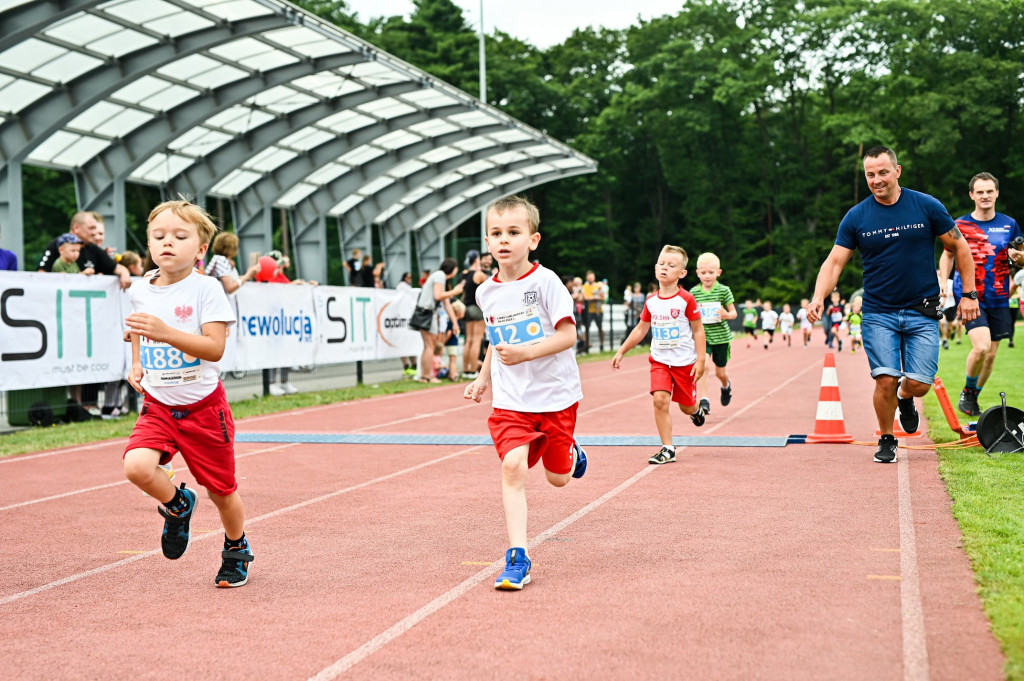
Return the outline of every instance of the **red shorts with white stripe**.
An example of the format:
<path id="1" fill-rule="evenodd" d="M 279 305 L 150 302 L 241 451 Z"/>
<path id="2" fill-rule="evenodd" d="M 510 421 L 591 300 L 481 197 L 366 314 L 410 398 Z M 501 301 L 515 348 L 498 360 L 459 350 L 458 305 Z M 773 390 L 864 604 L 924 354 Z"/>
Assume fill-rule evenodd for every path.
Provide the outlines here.
<path id="1" fill-rule="evenodd" d="M 650 358 L 650 392 L 663 391 L 670 393 L 672 401 L 687 406 L 694 406 L 697 402 L 697 389 L 691 373 L 693 365 L 676 367 L 667 365 Z"/>
<path id="2" fill-rule="evenodd" d="M 557 412 L 529 413 L 495 408 L 488 420 L 489 431 L 500 459 L 514 449 L 523 445 L 529 445 L 528 466 L 532 468 L 537 462 L 543 460 L 544 468 L 552 473 L 561 474 L 569 473 L 572 469 L 574 433 L 578 403 Z"/>
<path id="3" fill-rule="evenodd" d="M 232 415 L 222 383 L 218 385 L 214 392 L 196 404 L 184 406 L 167 406 L 147 395 L 124 452 L 141 448 L 152 449 L 162 452 L 160 463 L 166 464 L 180 451 L 196 481 L 218 496 L 227 496 L 237 489 L 233 440 L 235 431 Z"/>

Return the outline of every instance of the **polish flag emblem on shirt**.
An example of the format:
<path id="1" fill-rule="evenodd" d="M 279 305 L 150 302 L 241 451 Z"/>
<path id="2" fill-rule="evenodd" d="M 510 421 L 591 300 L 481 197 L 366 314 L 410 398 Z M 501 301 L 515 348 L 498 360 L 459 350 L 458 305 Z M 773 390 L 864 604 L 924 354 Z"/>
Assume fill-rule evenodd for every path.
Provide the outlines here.
<path id="1" fill-rule="evenodd" d="M 176 317 L 179 321 L 184 322 L 189 320 L 193 313 L 193 307 L 186 305 L 176 307 L 174 311 Z"/>

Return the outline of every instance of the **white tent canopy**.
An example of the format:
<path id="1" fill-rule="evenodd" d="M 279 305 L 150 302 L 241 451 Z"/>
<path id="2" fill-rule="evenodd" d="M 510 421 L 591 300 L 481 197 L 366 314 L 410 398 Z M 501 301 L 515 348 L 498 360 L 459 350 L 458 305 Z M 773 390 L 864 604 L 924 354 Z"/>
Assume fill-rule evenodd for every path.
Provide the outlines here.
<path id="1" fill-rule="evenodd" d="M 343 248 L 369 248 L 376 228 L 392 274 L 409 268 L 414 234 L 422 266 L 433 266 L 443 257 L 443 236 L 495 198 L 555 179 L 596 171 L 596 162 L 573 149 L 288 3 L 277 0 L 41 0 L 30 2 L 0 0 L 0 219 L 2 243 L 24 260 L 21 171 L 23 164 L 53 167 L 73 173 L 80 209 L 100 212 L 106 217 L 108 244 L 125 247 L 125 182 L 158 185 L 167 197 L 182 193 L 204 202 L 212 196 L 229 200 L 243 253 L 270 249 L 273 208 L 287 210 L 300 276 L 325 280 L 327 216 L 337 219 Z"/>

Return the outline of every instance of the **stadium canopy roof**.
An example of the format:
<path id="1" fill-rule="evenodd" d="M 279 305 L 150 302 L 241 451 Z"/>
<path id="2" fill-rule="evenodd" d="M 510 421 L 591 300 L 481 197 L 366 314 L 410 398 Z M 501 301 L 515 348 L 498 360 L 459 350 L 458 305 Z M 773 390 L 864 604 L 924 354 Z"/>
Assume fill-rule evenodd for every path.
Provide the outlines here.
<path id="1" fill-rule="evenodd" d="M 368 249 L 376 229 L 394 278 L 410 264 L 413 234 L 422 266 L 433 266 L 444 256 L 443 236 L 495 198 L 552 180 L 596 171 L 595 161 L 463 92 L 288 3 L 275 0 L 0 0 L 0 222 L 4 243 L 23 257 L 21 166 L 27 164 L 72 171 L 79 207 L 106 215 L 108 244 L 125 247 L 125 182 L 158 185 L 168 198 L 182 192 L 204 203 L 213 196 L 229 200 L 243 253 L 270 249 L 273 208 L 287 210 L 300 276 L 323 280 L 326 275 L 326 217 L 337 218 L 343 247 Z"/>

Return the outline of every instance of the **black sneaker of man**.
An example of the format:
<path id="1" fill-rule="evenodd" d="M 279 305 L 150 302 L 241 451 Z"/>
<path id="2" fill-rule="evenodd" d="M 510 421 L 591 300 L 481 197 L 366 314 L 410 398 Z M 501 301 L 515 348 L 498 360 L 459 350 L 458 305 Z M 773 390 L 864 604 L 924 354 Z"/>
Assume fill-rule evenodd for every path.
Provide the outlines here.
<path id="1" fill-rule="evenodd" d="M 883 434 L 878 442 L 878 450 L 874 456 L 874 462 L 883 463 L 895 463 L 897 459 L 898 442 L 892 434 Z"/>
<path id="2" fill-rule="evenodd" d="M 710 402 L 708 398 L 702 398 L 699 403 L 701 409 L 705 414 L 710 413 Z"/>
<path id="3" fill-rule="evenodd" d="M 731 380 L 726 387 L 721 388 L 721 402 L 722 406 L 728 406 L 731 401 L 732 397 Z"/>
<path id="4" fill-rule="evenodd" d="M 649 464 L 658 465 L 674 462 L 676 461 L 675 455 L 675 451 L 663 446 L 658 453 L 649 458 L 648 462 Z"/>
<path id="5" fill-rule="evenodd" d="M 979 407 L 977 400 L 978 396 L 978 390 L 966 387 L 962 391 L 958 404 L 958 408 L 961 412 L 970 416 L 980 416 L 982 412 Z"/>
<path id="6" fill-rule="evenodd" d="M 898 410 L 899 422 L 901 427 L 905 433 L 910 434 L 916 433 L 920 424 L 920 417 L 915 405 L 913 397 L 900 398 L 897 393 L 898 403 Z"/>

